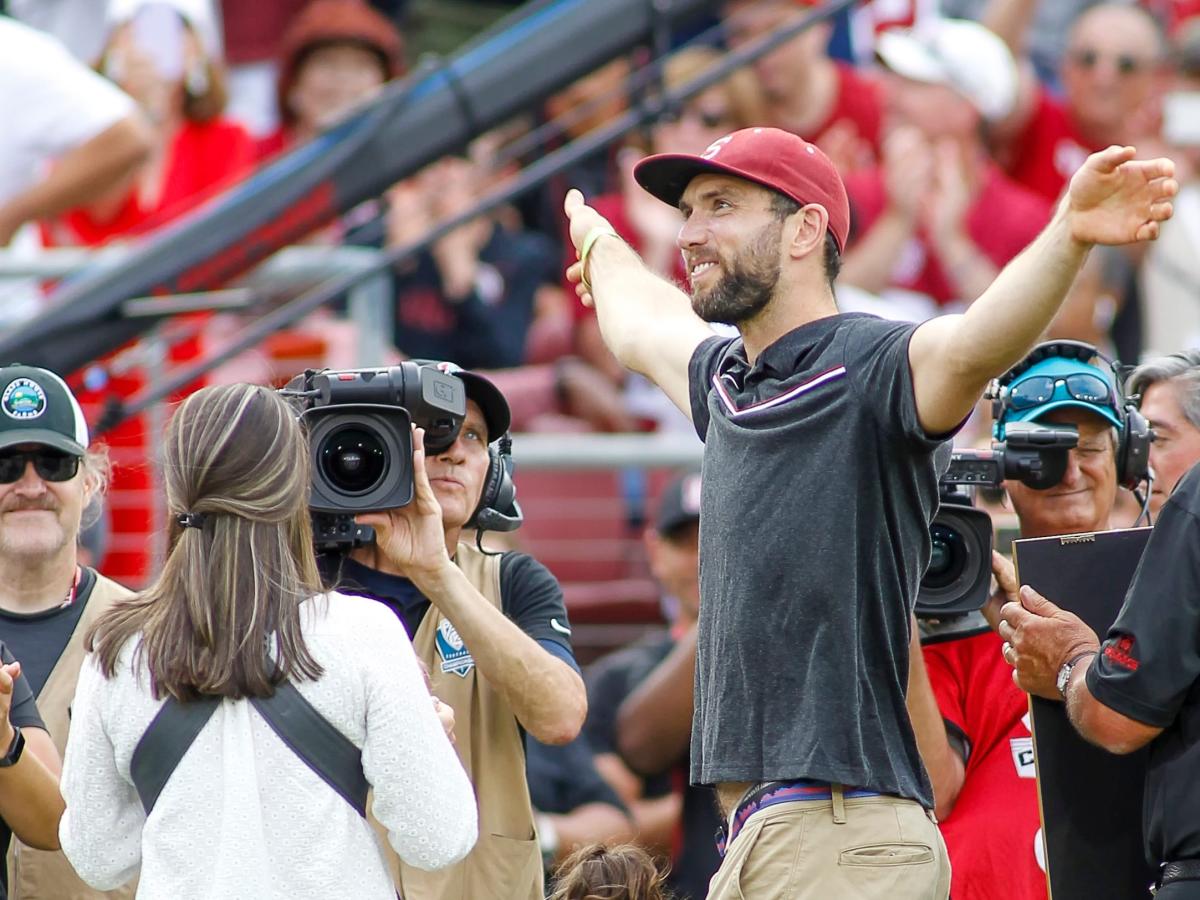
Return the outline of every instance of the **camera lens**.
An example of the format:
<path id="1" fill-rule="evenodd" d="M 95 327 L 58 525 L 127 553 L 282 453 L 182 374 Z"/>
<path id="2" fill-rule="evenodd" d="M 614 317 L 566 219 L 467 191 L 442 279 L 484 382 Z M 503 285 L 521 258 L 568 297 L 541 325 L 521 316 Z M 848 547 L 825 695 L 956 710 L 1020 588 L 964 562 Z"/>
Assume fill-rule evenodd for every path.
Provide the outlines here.
<path id="1" fill-rule="evenodd" d="M 923 587 L 935 590 L 954 583 L 961 575 L 966 561 L 967 554 L 962 534 L 956 530 L 936 521 L 931 527 L 931 556 L 923 581 Z"/>
<path id="2" fill-rule="evenodd" d="M 323 441 L 318 454 L 318 463 L 327 481 L 335 488 L 349 494 L 360 494 L 370 490 L 377 485 L 387 471 L 387 455 L 383 443 L 378 434 L 359 426 L 352 426 L 336 430 Z"/>

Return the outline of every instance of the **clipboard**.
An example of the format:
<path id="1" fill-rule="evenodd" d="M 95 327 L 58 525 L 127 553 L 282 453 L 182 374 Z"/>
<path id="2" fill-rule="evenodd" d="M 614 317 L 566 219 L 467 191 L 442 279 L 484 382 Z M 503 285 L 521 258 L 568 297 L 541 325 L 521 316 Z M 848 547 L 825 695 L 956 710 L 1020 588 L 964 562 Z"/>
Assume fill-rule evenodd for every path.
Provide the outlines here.
<path id="1" fill-rule="evenodd" d="M 1068 721 L 1063 703 L 1030 697 L 1036 779 L 1044 842 L 1048 889 L 1051 900 L 1084 900 L 1146 897 L 1157 868 L 1145 859 L 1142 804 L 1148 749 L 1122 756 L 1111 754 L 1085 741 Z M 1147 527 L 1086 534 L 1016 540 L 1012 546 L 1020 584 L 1027 584 L 1059 606 L 1077 614 L 1103 639 L 1117 616 L 1152 528 Z"/>

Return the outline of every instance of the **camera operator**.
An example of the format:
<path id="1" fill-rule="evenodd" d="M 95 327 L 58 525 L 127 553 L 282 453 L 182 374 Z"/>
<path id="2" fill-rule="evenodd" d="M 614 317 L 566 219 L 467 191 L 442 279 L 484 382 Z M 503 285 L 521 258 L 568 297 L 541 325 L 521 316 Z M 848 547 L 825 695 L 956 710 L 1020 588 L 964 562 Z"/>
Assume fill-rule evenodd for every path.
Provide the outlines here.
<path id="1" fill-rule="evenodd" d="M 930 640 L 919 654 L 913 647 L 909 705 L 922 756 L 934 784 L 936 811 L 951 860 L 953 898 L 1044 898 L 1046 885 L 1027 698 L 1013 683 L 1010 669 L 1001 656 L 1001 638 L 988 627 L 951 640 Z M 1007 383 L 1007 397 L 996 421 L 995 436 L 1003 441 L 1006 427 L 1018 422 L 1069 425 L 1078 428 L 1078 445 L 1067 452 L 1067 469 L 1058 484 L 1039 491 L 1017 481 L 1005 481 L 1024 538 L 1106 530 L 1118 487 L 1117 443 L 1123 415 L 1110 374 L 1088 361 L 1052 354 L 1056 346 L 1076 354 L 1079 344 L 1041 344 Z M 993 567 L 999 587 L 984 609 L 993 626 L 1000 606 L 1017 589 L 1011 561 L 994 552 Z"/>
<path id="2" fill-rule="evenodd" d="M 354 549 L 341 562 L 338 589 L 371 597 L 389 606 L 404 622 L 420 659 L 428 666 L 434 694 L 455 709 L 457 749 L 475 787 L 479 803 L 480 837 L 475 849 L 461 863 L 435 874 L 399 865 L 397 885 L 406 900 L 469 900 L 485 896 L 537 900 L 543 897 L 542 865 L 525 773 L 523 731 L 548 744 L 565 744 L 579 733 L 586 710 L 586 694 L 572 651 L 562 590 L 552 575 L 534 559 L 520 552 L 489 553 L 463 535 L 486 526 L 483 506 L 497 493 L 489 489 L 498 477 L 508 478 L 506 455 L 488 447 L 507 433 L 511 417 L 506 399 L 488 379 L 442 362 L 437 368 L 460 377 L 466 389 L 466 414 L 456 439 L 442 452 L 426 457 L 420 428 L 412 450 L 415 491 L 412 503 L 383 513 L 359 514 L 357 522 L 374 527 L 374 541 Z"/>

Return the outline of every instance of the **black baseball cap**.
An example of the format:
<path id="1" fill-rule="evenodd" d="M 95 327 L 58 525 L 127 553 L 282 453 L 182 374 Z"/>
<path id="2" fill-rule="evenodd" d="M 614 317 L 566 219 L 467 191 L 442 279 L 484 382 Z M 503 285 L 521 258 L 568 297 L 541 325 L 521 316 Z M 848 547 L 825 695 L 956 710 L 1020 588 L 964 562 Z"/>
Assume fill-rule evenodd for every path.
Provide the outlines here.
<path id="1" fill-rule="evenodd" d="M 80 405 L 64 381 L 57 374 L 41 368 L 12 364 L 0 369 L 0 449 L 22 444 L 40 444 L 77 456 L 84 456 L 89 442 L 88 429 Z"/>
<path id="2" fill-rule="evenodd" d="M 660 535 L 668 536 L 684 525 L 698 522 L 700 518 L 701 488 L 701 479 L 699 473 L 688 473 L 674 479 L 665 489 L 659 501 L 655 523 L 655 529 Z"/>
<path id="3" fill-rule="evenodd" d="M 506 400 L 498 388 L 487 378 L 476 373 L 463 370 L 457 364 L 447 361 L 413 360 L 421 365 L 431 365 L 445 373 L 455 375 L 464 382 L 467 398 L 477 403 L 483 412 L 488 431 L 488 442 L 494 442 L 509 431 L 511 423 L 511 412 Z"/>

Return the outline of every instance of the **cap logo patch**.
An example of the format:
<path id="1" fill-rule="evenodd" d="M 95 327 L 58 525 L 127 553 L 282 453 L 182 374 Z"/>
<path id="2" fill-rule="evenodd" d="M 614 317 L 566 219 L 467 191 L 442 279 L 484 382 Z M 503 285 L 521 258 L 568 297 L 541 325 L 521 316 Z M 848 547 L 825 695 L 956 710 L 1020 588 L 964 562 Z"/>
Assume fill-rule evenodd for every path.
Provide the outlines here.
<path id="1" fill-rule="evenodd" d="M 733 134 L 722 136 L 711 144 L 710 144 L 701 155 L 701 158 L 708 160 L 714 158 L 719 153 L 722 148 L 732 140 Z"/>
<path id="2" fill-rule="evenodd" d="M 46 397 L 40 385 L 28 378 L 17 378 L 10 383 L 0 397 L 0 408 L 8 417 L 19 420 L 29 420 L 39 417 L 46 410 Z"/>

